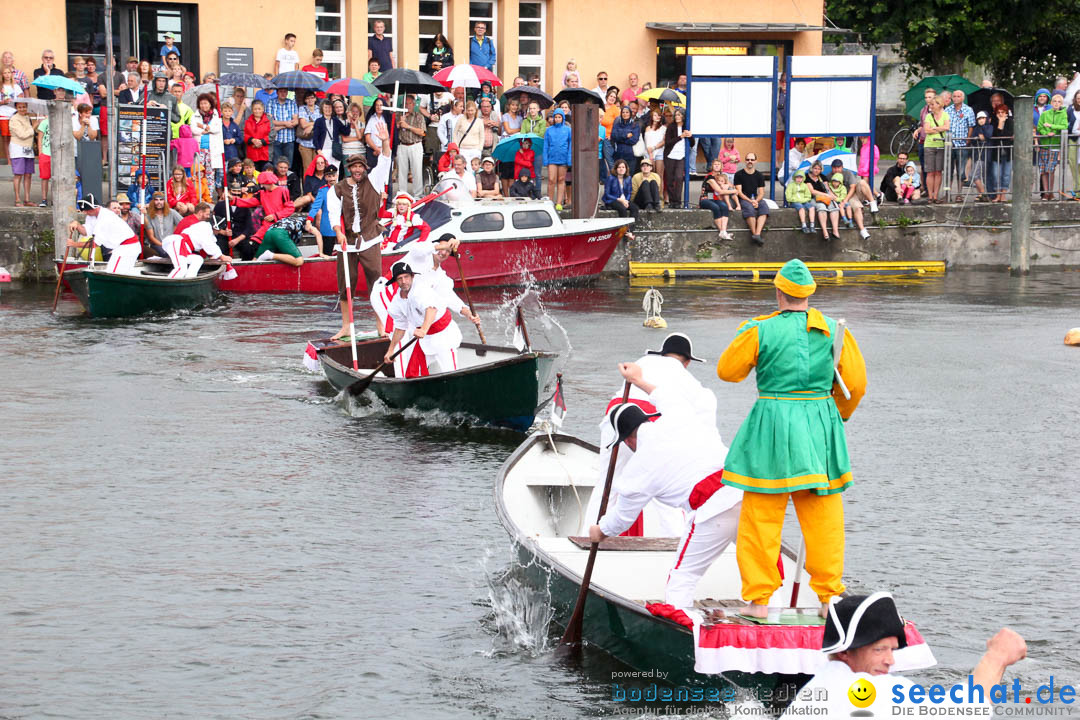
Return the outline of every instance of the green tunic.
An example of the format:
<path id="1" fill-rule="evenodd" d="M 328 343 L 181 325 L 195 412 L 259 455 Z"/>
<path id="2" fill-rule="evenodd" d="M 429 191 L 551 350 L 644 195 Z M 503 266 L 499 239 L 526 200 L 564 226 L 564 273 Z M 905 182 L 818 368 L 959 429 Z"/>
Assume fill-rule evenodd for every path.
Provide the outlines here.
<path id="1" fill-rule="evenodd" d="M 731 444 L 725 463 L 723 482 L 746 491 L 777 494 L 812 488 L 818 495 L 839 494 L 853 483 L 842 417 L 831 395 L 834 375 L 833 344 L 837 322 L 812 309 L 808 311 L 787 311 L 749 321 L 741 327 L 736 339 L 721 358 L 717 373 L 724 379 L 745 377 L 747 363 L 756 364 L 759 397 Z M 741 362 L 744 366 L 741 377 L 735 367 Z"/>

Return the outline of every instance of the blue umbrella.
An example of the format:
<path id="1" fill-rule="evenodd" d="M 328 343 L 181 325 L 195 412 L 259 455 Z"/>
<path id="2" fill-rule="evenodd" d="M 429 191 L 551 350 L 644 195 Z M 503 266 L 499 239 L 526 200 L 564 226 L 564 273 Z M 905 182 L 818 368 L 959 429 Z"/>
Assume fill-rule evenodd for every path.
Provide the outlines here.
<path id="1" fill-rule="evenodd" d="M 263 76 L 257 74 L 249 73 L 234 72 L 224 74 L 219 77 L 218 81 L 221 85 L 225 85 L 244 88 L 253 87 L 262 89 L 267 87 L 269 83 Z"/>
<path id="2" fill-rule="evenodd" d="M 275 75 L 270 82 L 270 86 L 276 89 L 301 90 L 318 90 L 323 83 L 321 79 L 310 73 L 302 71 L 292 71 Z"/>
<path id="3" fill-rule="evenodd" d="M 346 96 L 376 97 L 381 94 L 380 90 L 372 84 L 351 78 L 342 78 L 321 83 L 317 88 L 325 92 Z"/>
<path id="4" fill-rule="evenodd" d="M 817 155 L 805 158 L 795 170 L 803 169 L 808 171 L 815 161 L 820 161 L 824 168 L 822 175 L 827 178 L 830 167 L 833 160 L 838 158 L 843 161 L 845 169 L 857 172 L 858 168 L 855 154 L 845 149 L 833 148 L 822 152 Z"/>
<path id="5" fill-rule="evenodd" d="M 492 151 L 492 157 L 501 162 L 513 162 L 516 153 L 520 147 L 521 140 L 529 138 L 532 142 L 532 148 L 537 158 L 542 157 L 543 151 L 543 140 L 542 136 L 532 133 L 519 133 L 510 136 L 499 141 Z"/>
<path id="6" fill-rule="evenodd" d="M 44 75 L 33 80 L 32 84 L 38 87 L 49 89 L 62 89 L 67 92 L 79 95 L 86 92 L 85 86 L 75 80 L 59 75 Z"/>

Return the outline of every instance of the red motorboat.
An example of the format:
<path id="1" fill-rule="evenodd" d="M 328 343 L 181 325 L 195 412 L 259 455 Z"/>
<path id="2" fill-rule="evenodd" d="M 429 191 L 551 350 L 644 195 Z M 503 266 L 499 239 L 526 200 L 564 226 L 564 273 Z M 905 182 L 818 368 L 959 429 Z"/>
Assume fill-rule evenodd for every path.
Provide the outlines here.
<path id="1" fill-rule="evenodd" d="M 448 232 L 461 239 L 461 260 L 470 287 L 513 286 L 531 281 L 552 282 L 584 278 L 599 275 L 632 221 L 628 218 L 561 219 L 550 201 L 512 198 L 500 200 L 484 200 L 456 203 L 432 202 L 420 211 L 432 229 L 432 238 Z M 273 261 L 237 261 L 232 264 L 238 273 L 234 279 L 216 281 L 222 291 L 241 293 L 295 293 L 332 294 L 337 292 L 335 258 L 308 257 L 303 265 L 297 268 Z M 383 255 L 384 272 L 407 252 L 408 244 L 397 248 L 387 247 Z M 458 273 L 456 262 L 445 265 L 446 273 L 456 281 Z M 68 270 L 87 264 L 68 261 Z M 314 246 L 303 246 L 302 251 L 314 251 Z"/>

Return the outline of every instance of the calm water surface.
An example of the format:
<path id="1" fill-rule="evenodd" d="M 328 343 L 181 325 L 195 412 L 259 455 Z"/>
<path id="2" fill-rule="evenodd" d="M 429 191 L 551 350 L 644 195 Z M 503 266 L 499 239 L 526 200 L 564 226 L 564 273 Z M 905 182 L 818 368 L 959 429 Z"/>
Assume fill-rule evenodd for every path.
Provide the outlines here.
<path id="1" fill-rule="evenodd" d="M 491 491 L 496 470 L 522 436 L 434 417 L 341 406 L 323 380 L 299 365 L 305 340 L 335 327 L 330 302 L 308 297 L 231 297 L 210 311 L 128 322 L 80 319 L 72 301 L 50 316 L 51 289 L 6 291 L 0 299 L 0 524 L 0 718 L 173 718 L 572 717 L 612 715 L 610 660 L 590 655 L 580 670 L 552 664 L 542 629 L 545 607 L 506 579 L 512 548 L 495 515 Z M 1080 325 L 1080 273 L 1052 273 L 1019 280 L 992 273 L 954 273 L 939 281 L 823 286 L 815 305 L 848 321 L 867 358 L 871 388 L 848 428 L 856 485 L 845 496 L 848 530 L 846 577 L 854 590 L 892 589 L 904 614 L 918 622 L 941 663 L 922 679 L 951 679 L 968 673 L 989 634 L 1006 623 L 1027 636 L 1031 656 L 1011 672 L 1027 686 L 1080 682 L 1076 600 L 1078 581 L 1076 454 L 1080 437 L 1080 350 L 1061 345 L 1066 329 Z M 664 333 L 641 327 L 642 288 L 611 280 L 592 287 L 542 292 L 546 310 L 567 334 L 534 318 L 533 335 L 571 351 L 564 367 L 570 412 L 564 429 L 590 439 L 617 376 L 613 365 L 658 345 Z M 722 385 L 711 367 L 742 319 L 771 310 L 772 287 L 702 282 L 663 287 L 669 329 L 688 332 L 709 364 L 693 369 L 718 394 L 720 432 L 729 442 L 756 396 L 753 384 Z M 507 297 L 494 290 L 477 298 L 488 318 Z"/>

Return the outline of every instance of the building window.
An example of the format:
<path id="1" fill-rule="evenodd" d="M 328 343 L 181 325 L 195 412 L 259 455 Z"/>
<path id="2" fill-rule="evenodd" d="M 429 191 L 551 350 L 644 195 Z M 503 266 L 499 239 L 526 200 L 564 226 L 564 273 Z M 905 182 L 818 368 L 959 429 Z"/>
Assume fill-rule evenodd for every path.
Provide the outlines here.
<path id="1" fill-rule="evenodd" d="M 324 51 L 323 64 L 327 69 L 331 78 L 339 78 L 344 76 L 345 60 L 343 28 L 344 24 L 344 12 L 342 6 L 342 0 L 316 0 L 315 10 L 316 22 L 316 47 Z"/>
<path id="2" fill-rule="evenodd" d="M 519 4 L 519 15 L 518 44 L 519 64 L 518 73 L 527 81 L 532 74 L 539 74 L 542 88 L 544 85 L 544 71 L 545 59 L 544 55 L 546 20 L 546 2 L 532 0 L 522 0 Z M 555 80 L 557 85 L 561 84 L 560 79 Z M 582 87 L 586 86 L 583 78 Z"/>
<path id="3" fill-rule="evenodd" d="M 439 34 L 446 35 L 446 0 L 420 0 L 419 5 L 419 28 L 420 48 L 419 63 L 420 67 L 425 67 L 427 63 L 427 56 L 434 42 L 434 35 Z"/>
<path id="4" fill-rule="evenodd" d="M 497 31 L 495 22 L 497 7 L 496 0 L 485 2 L 469 2 L 469 26 L 470 38 L 475 36 L 474 29 L 477 22 L 483 22 L 486 26 L 486 35 L 491 38 L 492 43 L 496 44 Z M 467 47 L 463 60 L 456 59 L 460 54 L 459 50 L 455 50 L 455 63 L 467 62 L 469 54 Z"/>
<path id="5" fill-rule="evenodd" d="M 369 36 L 374 33 L 374 24 L 378 19 L 385 23 L 385 35 L 391 39 L 391 50 L 394 54 L 395 62 L 401 64 L 397 57 L 396 30 L 396 12 L 397 4 L 396 0 L 368 0 L 368 32 Z M 387 68 L 380 68 L 380 72 L 386 72 Z M 365 62 L 365 72 L 368 70 Z"/>

